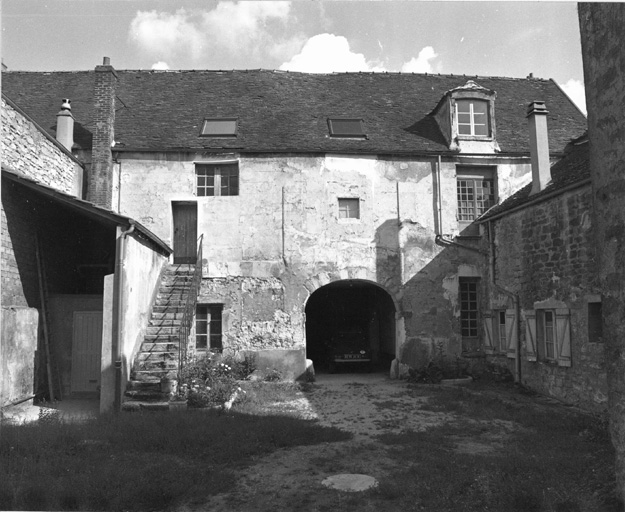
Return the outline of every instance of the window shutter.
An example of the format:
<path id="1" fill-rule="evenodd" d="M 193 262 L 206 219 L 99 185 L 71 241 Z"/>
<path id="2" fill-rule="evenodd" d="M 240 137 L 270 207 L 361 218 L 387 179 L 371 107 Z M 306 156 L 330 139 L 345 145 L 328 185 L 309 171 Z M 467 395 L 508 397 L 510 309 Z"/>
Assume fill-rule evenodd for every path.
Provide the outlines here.
<path id="1" fill-rule="evenodd" d="M 516 358 L 517 333 L 516 324 L 517 320 L 516 317 L 515 310 L 506 310 L 506 320 L 505 324 L 506 330 L 506 340 L 508 341 L 507 354 L 508 358 Z"/>
<path id="2" fill-rule="evenodd" d="M 493 316 L 491 312 L 488 312 L 483 315 L 484 322 L 484 352 L 487 354 L 494 354 L 493 339 Z"/>
<path id="3" fill-rule="evenodd" d="M 525 318 L 526 324 L 526 357 L 528 361 L 537 361 L 536 342 L 536 312 L 533 310 L 525 310 L 523 313 Z"/>
<path id="4" fill-rule="evenodd" d="M 571 350 L 570 327 L 570 310 L 565 308 L 561 309 L 556 309 L 556 324 L 557 362 L 559 366 L 571 367 Z"/>

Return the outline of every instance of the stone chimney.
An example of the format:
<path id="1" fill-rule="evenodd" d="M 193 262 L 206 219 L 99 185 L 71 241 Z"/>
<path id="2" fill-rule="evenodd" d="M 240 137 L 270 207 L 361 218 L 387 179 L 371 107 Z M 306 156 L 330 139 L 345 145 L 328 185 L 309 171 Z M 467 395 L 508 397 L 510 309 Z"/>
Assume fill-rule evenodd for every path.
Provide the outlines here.
<path id="1" fill-rule="evenodd" d="M 56 140 L 61 144 L 69 151 L 71 152 L 74 141 L 73 137 L 74 129 L 74 118 L 71 112 L 70 99 L 62 99 L 62 104 L 61 109 L 57 114 L 56 136 Z"/>
<path id="2" fill-rule="evenodd" d="M 527 111 L 527 115 L 530 138 L 530 148 L 532 175 L 532 187 L 530 195 L 535 194 L 543 190 L 551 180 L 547 122 L 547 116 L 548 112 L 544 102 L 534 101 L 528 105 Z"/>
<path id="3" fill-rule="evenodd" d="M 87 200 L 97 205 L 112 210 L 113 188 L 114 184 L 113 175 L 113 168 L 112 147 L 114 139 L 115 107 L 116 90 L 118 79 L 117 73 L 111 65 L 109 57 L 104 57 L 103 64 L 95 67 L 95 84 L 94 99 L 95 115 L 94 119 L 95 127 L 92 142 L 92 162 L 88 182 Z"/>

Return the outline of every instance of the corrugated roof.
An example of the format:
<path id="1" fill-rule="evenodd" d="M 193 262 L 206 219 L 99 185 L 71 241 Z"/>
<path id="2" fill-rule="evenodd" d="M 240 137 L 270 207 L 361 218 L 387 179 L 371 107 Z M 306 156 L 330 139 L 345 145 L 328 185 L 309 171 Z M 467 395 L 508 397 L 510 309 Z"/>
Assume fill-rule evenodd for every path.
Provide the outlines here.
<path id="1" fill-rule="evenodd" d="M 527 103 L 537 100 L 544 101 L 549 111 L 548 123 L 551 153 L 560 153 L 571 139 L 582 134 L 586 128 L 586 119 L 552 80 L 389 73 L 353 73 L 313 74 L 258 70 L 248 71 L 118 71 L 115 135 L 117 149 L 172 150 L 181 149 L 244 152 L 353 152 L 375 153 L 449 152 L 434 120 L 429 115 L 447 91 L 462 86 L 470 79 L 498 94 L 495 103 L 497 138 L 502 153 L 529 153 L 526 116 Z M 32 72 L 4 71 L 2 78 L 3 91 L 51 133 L 55 131 L 56 115 L 62 98 L 70 98 L 77 125 L 75 140 L 82 147 L 89 147 L 94 124 L 94 71 L 66 72 Z M 367 139 L 329 138 L 327 117 L 363 118 Z M 238 117 L 238 137 L 229 139 L 209 138 L 198 136 L 205 117 Z"/>
<path id="2" fill-rule="evenodd" d="M 590 175 L 589 145 L 587 136 L 583 136 L 567 146 L 565 156 L 550 168 L 551 180 L 542 191 L 530 196 L 532 184 L 530 183 L 498 205 L 494 206 L 481 216 L 477 222 L 482 222 L 501 215 L 531 203 L 545 199 L 576 184 L 582 184 L 588 182 Z"/>

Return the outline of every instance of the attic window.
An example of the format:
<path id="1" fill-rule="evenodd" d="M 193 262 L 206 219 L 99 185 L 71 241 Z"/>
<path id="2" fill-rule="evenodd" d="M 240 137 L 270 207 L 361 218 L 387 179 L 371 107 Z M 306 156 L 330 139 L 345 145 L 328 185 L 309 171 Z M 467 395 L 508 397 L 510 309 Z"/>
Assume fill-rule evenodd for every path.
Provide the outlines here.
<path id="1" fill-rule="evenodd" d="M 331 137 L 347 137 L 366 138 L 362 119 L 348 119 L 328 118 L 328 124 Z"/>
<path id="2" fill-rule="evenodd" d="M 206 118 L 204 121 L 200 135 L 204 137 L 237 137 L 237 118 Z"/>
<path id="3" fill-rule="evenodd" d="M 458 135 L 463 136 L 469 136 L 486 137 L 490 136 L 490 129 L 489 108 L 488 101 L 471 99 L 456 99 L 456 106 Z"/>

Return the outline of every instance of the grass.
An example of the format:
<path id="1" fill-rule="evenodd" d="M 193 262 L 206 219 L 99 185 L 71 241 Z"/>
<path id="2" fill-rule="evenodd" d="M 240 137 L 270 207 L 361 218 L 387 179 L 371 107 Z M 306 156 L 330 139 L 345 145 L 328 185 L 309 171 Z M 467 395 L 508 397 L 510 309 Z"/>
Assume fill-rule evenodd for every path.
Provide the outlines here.
<path id="1" fill-rule="evenodd" d="M 405 505 L 408 510 L 430 510 L 455 512 L 492 510 L 501 511 L 609 512 L 624 510 L 617 499 L 613 463 L 614 457 L 605 425 L 596 417 L 546 406 L 536 406 L 527 401 L 503 400 L 488 394 L 477 394 L 461 388 L 431 388 L 429 402 L 421 409 L 454 414 L 458 420 L 421 432 L 411 431 L 395 435 L 385 435 L 380 438 L 397 462 L 398 469 L 381 481 L 376 499 Z"/>
<path id="2" fill-rule="evenodd" d="M 104 417 L 84 423 L 62 423 L 3 426 L 0 442 L 0 510 L 165 510 L 175 508 L 183 499 L 200 501 L 210 495 L 226 491 L 234 485 L 233 470 L 243 467 L 258 457 L 282 448 L 338 441 L 349 439 L 349 434 L 292 417 L 245 414 L 240 412 L 224 414 L 203 409 L 184 413 L 131 413 Z M 281 396 L 288 392 L 278 384 L 273 387 L 265 385 L 262 394 Z M 249 413 L 255 409 L 251 400 L 247 405 Z"/>

